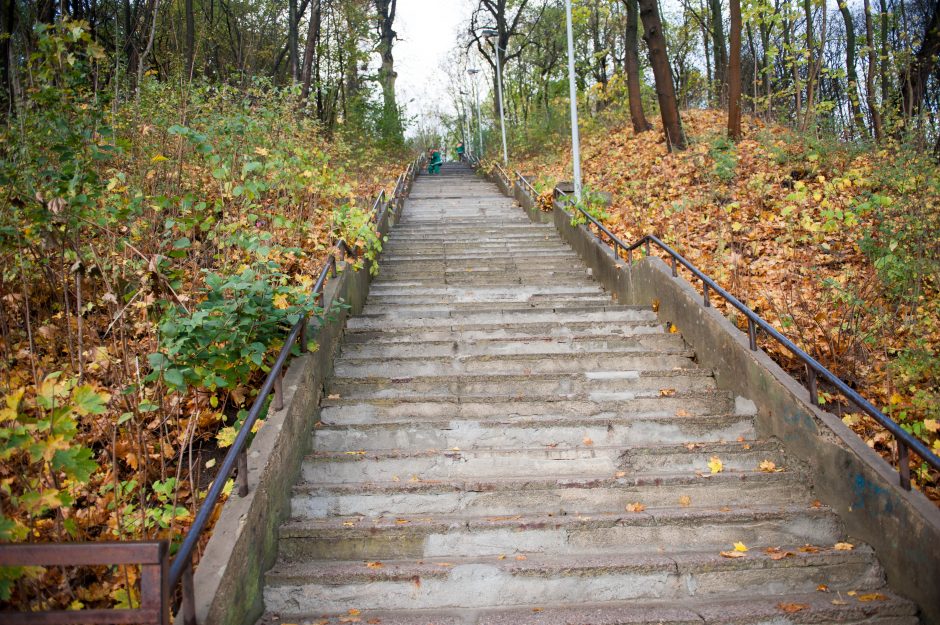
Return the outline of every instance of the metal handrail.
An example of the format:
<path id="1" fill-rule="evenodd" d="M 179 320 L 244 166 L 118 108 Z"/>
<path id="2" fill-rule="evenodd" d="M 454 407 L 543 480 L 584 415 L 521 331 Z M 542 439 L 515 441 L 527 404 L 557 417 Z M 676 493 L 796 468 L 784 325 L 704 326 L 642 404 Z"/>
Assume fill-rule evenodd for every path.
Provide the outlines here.
<path id="1" fill-rule="evenodd" d="M 567 205 L 575 208 L 592 224 L 608 238 L 615 251 L 624 250 L 627 254 L 628 264 L 632 266 L 634 250 L 644 246 L 646 256 L 650 256 L 650 244 L 656 245 L 671 258 L 671 271 L 673 278 L 678 277 L 678 263 L 683 266 L 702 282 L 704 307 L 711 307 L 709 292 L 713 291 L 746 317 L 748 325 L 749 349 L 757 352 L 757 329 L 762 330 L 784 347 L 805 366 L 807 373 L 807 387 L 811 404 L 818 405 L 817 376 L 821 377 L 830 384 L 850 402 L 874 419 L 894 436 L 898 447 L 898 469 L 900 486 L 906 490 L 911 490 L 909 456 L 911 449 L 935 470 L 940 470 L 940 458 L 921 441 L 905 430 L 896 422 L 863 397 L 827 368 L 791 341 L 760 316 L 723 288 L 684 257 L 654 235 L 647 234 L 634 243 L 628 245 L 579 205 L 569 200 Z M 569 195 L 556 187 L 554 192 L 561 197 Z M 521 175 L 515 172 L 519 179 L 525 182 Z"/>
<path id="2" fill-rule="evenodd" d="M 236 471 L 236 492 L 241 498 L 248 495 L 247 449 L 253 428 L 273 391 L 272 407 L 276 412 L 284 408 L 282 383 L 286 363 L 295 344 L 299 343 L 299 352 L 307 352 L 308 313 L 301 316 L 291 328 L 252 405 L 244 422 L 220 465 L 218 473 L 171 563 L 167 561 L 168 546 L 165 541 L 145 543 L 133 542 L 95 542 L 34 545 L 30 544 L 3 545 L 0 549 L 0 565 L 88 565 L 142 564 L 142 579 L 147 582 L 146 593 L 142 587 L 141 607 L 138 611 L 118 610 L 82 610 L 63 612 L 44 612 L 2 613 L 12 623 L 152 623 L 165 625 L 169 618 L 169 596 L 178 583 L 182 584 L 182 617 L 185 625 L 195 625 L 195 592 L 193 574 L 193 554 L 232 472 Z M 358 249 L 340 238 L 333 245 L 312 289 L 312 294 L 322 307 L 327 279 L 337 276 L 337 262 L 360 256 Z M 408 164 L 397 180 L 393 199 L 389 201 L 383 188 L 372 205 L 371 220 L 379 223 L 390 206 L 394 205 L 396 210 L 402 205 L 407 186 L 414 177 L 418 164 L 423 161 L 421 156 Z M 159 561 L 151 552 L 158 549 Z M 160 582 L 156 591 L 152 588 L 156 581 Z"/>
<path id="3" fill-rule="evenodd" d="M 520 174 L 518 170 L 514 170 L 514 173 L 519 181 L 527 188 L 529 192 L 533 197 L 532 200 L 539 195 L 534 187 L 525 177 Z"/>
<path id="4" fill-rule="evenodd" d="M 300 339 L 299 351 L 303 354 L 306 350 L 306 338 L 309 315 L 305 313 L 292 327 L 274 363 L 268 373 L 233 443 L 221 464 L 219 471 L 181 545 L 170 566 L 169 581 L 171 588 L 182 581 L 182 608 L 184 625 L 195 625 L 195 596 L 193 578 L 192 554 L 209 518 L 218 502 L 226 481 L 237 463 L 238 496 L 248 495 L 247 472 L 247 443 L 253 427 L 261 413 L 267 398 L 274 389 L 273 406 L 275 410 L 283 410 L 283 393 L 282 386 L 285 364 L 295 343 Z M 336 257 L 331 251 L 322 269 L 311 291 L 323 306 L 323 290 L 328 276 L 336 277 Z M 389 202 L 385 201 L 386 196 L 384 188 L 376 197 L 371 209 L 371 221 L 380 223 L 381 215 L 388 207 Z M 358 251 L 340 238 L 332 247 L 344 261 L 347 256 L 358 257 Z"/>

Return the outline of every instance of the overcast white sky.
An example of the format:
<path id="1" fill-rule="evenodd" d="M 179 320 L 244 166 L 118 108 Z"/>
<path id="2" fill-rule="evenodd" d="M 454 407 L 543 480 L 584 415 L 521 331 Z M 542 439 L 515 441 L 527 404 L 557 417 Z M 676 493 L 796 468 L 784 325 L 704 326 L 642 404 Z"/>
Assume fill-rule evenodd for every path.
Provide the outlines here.
<path id="1" fill-rule="evenodd" d="M 397 97 L 409 116 L 420 115 L 435 108 L 436 104 L 449 102 L 446 76 L 443 67 L 451 61 L 451 55 L 459 35 L 466 29 L 473 4 L 473 0 L 398 0 L 395 28 L 399 38 L 394 47 L 395 66 L 398 76 L 396 86 Z"/>

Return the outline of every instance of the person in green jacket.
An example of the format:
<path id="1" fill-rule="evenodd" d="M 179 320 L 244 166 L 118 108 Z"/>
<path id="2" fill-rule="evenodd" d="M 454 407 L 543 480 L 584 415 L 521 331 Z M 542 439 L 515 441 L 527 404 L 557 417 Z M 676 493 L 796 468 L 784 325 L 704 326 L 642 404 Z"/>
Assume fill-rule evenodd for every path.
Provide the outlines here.
<path id="1" fill-rule="evenodd" d="M 428 168 L 428 174 L 435 174 L 440 172 L 442 161 L 441 153 L 438 147 L 430 149 L 430 154 Z"/>
<path id="2" fill-rule="evenodd" d="M 462 141 L 457 144 L 456 151 L 458 161 L 464 161 L 465 149 L 463 142 Z"/>

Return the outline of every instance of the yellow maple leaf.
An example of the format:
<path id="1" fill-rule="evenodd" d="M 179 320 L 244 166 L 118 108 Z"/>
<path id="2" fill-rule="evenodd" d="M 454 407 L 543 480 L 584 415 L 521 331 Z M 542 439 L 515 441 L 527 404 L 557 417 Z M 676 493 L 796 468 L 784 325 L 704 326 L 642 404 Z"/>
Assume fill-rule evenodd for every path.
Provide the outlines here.
<path id="1" fill-rule="evenodd" d="M 735 541 L 734 546 L 735 551 L 742 552 L 746 552 L 749 550 L 743 542 L 736 542 Z"/>
<path id="2" fill-rule="evenodd" d="M 274 296 L 273 301 L 274 306 L 278 309 L 283 310 L 289 307 L 289 303 L 286 294 L 281 293 Z"/>
<path id="3" fill-rule="evenodd" d="M 635 502 L 627 505 L 626 507 L 626 511 L 631 512 L 641 512 L 645 510 L 645 505 L 639 502 Z"/>
<path id="4" fill-rule="evenodd" d="M 925 419 L 923 423 L 925 428 L 930 432 L 935 433 L 940 429 L 940 421 L 933 419 Z"/>
<path id="5" fill-rule="evenodd" d="M 769 460 L 765 460 L 760 463 L 759 467 L 760 471 L 765 472 L 776 472 L 776 467 L 775 463 Z"/>
<path id="6" fill-rule="evenodd" d="M 717 474 L 723 470 L 723 464 L 718 456 L 712 456 L 708 462 L 708 466 L 712 474 Z"/>
<path id="7" fill-rule="evenodd" d="M 850 543 L 844 542 L 839 542 L 834 545 L 834 550 L 844 551 L 848 551 L 854 549 L 854 545 Z"/>

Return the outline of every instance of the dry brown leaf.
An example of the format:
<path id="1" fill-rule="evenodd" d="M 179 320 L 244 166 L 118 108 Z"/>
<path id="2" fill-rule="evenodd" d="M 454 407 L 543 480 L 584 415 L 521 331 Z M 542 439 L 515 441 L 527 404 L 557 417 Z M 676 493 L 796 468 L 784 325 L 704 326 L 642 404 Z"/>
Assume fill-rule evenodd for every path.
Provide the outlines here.
<path id="1" fill-rule="evenodd" d="M 777 608 L 786 613 L 795 613 L 809 608 L 808 604 L 794 603 L 784 603 L 782 602 L 777 604 Z"/>
<path id="2" fill-rule="evenodd" d="M 819 584 L 816 589 L 819 592 L 824 592 L 828 593 L 829 591 L 829 587 L 825 584 Z"/>
<path id="3" fill-rule="evenodd" d="M 675 396 L 676 392 L 676 389 L 672 388 L 664 388 L 659 391 L 661 397 L 670 397 Z"/>
<path id="4" fill-rule="evenodd" d="M 857 600 L 861 602 L 885 601 L 889 598 L 885 595 L 880 593 L 874 592 L 856 596 Z"/>
<path id="5" fill-rule="evenodd" d="M 589 446 L 593 445 L 593 440 L 589 437 L 585 437 L 582 441 L 584 445 Z"/>
<path id="6" fill-rule="evenodd" d="M 522 554 L 518 554 L 520 555 L 516 555 L 515 558 L 518 561 L 522 561 L 527 560 L 527 556 L 526 556 Z"/>
<path id="7" fill-rule="evenodd" d="M 721 551 L 720 554 L 722 557 L 729 558 L 739 558 L 746 557 L 746 553 L 739 551 Z"/>
<path id="8" fill-rule="evenodd" d="M 767 460 L 763 460 L 759 465 L 759 470 L 762 472 L 770 472 L 768 473 L 776 472 L 777 468 L 774 462 Z"/>
<path id="9" fill-rule="evenodd" d="M 679 502 L 680 506 L 687 507 L 691 505 L 691 497 L 687 495 L 684 495 L 679 497 Z"/>
<path id="10" fill-rule="evenodd" d="M 803 553 L 818 553 L 820 550 L 820 548 L 809 544 L 807 544 L 797 549 Z"/>
<path id="11" fill-rule="evenodd" d="M 850 543 L 844 542 L 839 542 L 834 545 L 834 549 L 840 551 L 849 551 L 854 549 L 854 545 Z"/>
<path id="12" fill-rule="evenodd" d="M 626 472 L 624 471 L 617 471 L 615 475 L 616 478 L 622 478 L 626 476 Z"/>
<path id="13" fill-rule="evenodd" d="M 371 562 L 367 562 L 366 565 L 367 567 L 372 569 L 376 569 L 384 567 L 383 563 L 379 561 L 373 561 Z"/>
<path id="14" fill-rule="evenodd" d="M 341 398 L 339 394 L 329 394 L 327 397 L 327 399 L 332 400 L 337 400 Z"/>
<path id="15" fill-rule="evenodd" d="M 641 512 L 645 510 L 646 506 L 644 504 L 637 502 L 632 503 L 626 505 L 626 511 L 631 512 Z"/>
<path id="16" fill-rule="evenodd" d="M 679 417 L 687 417 L 692 416 L 690 412 L 684 409 L 679 409 L 674 413 Z"/>

